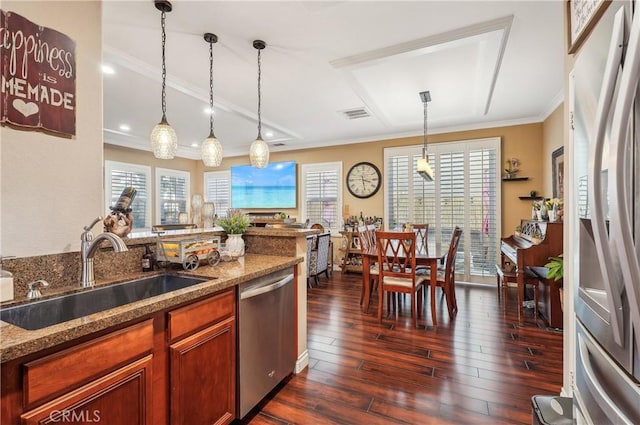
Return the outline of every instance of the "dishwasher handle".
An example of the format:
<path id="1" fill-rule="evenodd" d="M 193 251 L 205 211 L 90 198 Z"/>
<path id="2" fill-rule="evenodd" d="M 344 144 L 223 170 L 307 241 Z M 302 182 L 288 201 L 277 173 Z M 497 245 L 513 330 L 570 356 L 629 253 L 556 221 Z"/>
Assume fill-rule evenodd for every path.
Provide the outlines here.
<path id="1" fill-rule="evenodd" d="M 242 300 L 250 298 L 266 293 L 277 290 L 293 280 L 293 274 L 289 274 L 282 279 L 278 281 L 262 286 L 257 286 L 259 287 L 249 289 L 240 293 L 240 299 Z"/>

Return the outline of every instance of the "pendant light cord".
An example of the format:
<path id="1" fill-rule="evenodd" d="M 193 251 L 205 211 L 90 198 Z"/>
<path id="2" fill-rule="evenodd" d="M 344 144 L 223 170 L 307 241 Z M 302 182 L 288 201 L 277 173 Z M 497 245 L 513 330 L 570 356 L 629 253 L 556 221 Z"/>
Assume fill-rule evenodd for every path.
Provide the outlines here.
<path id="1" fill-rule="evenodd" d="M 165 20 L 166 14 L 164 9 L 161 14 L 162 43 L 162 101 L 161 99 L 163 116 L 161 120 L 166 121 L 166 78 L 165 49 L 166 41 Z"/>
<path id="2" fill-rule="evenodd" d="M 426 160 L 427 156 L 427 138 L 428 124 L 427 102 L 424 102 L 424 125 L 423 146 L 423 156 Z"/>
<path id="3" fill-rule="evenodd" d="M 214 137 L 214 122 L 213 99 L 213 42 L 209 42 L 209 54 L 210 76 L 210 82 L 209 86 L 210 92 L 209 100 L 210 106 L 210 137 Z"/>
<path id="4" fill-rule="evenodd" d="M 261 131 L 261 49 L 258 49 L 258 138 L 262 140 Z"/>

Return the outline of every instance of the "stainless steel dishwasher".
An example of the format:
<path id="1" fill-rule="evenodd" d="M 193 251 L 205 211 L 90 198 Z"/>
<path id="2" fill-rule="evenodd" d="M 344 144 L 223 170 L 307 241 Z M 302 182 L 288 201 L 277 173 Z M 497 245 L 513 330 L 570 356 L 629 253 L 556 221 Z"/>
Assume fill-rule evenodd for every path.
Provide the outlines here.
<path id="1" fill-rule="evenodd" d="M 241 419 L 268 394 L 272 389 L 294 370 L 296 358 L 295 335 L 293 269 L 288 268 L 242 284 L 239 289 L 239 364 L 239 413 Z"/>

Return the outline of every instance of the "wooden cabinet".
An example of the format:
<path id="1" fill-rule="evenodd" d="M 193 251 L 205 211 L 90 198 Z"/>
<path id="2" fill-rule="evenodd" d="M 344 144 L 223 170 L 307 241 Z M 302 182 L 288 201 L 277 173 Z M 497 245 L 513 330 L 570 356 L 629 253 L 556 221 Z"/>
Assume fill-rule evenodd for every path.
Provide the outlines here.
<path id="1" fill-rule="evenodd" d="M 29 361 L 18 367 L 18 375 L 22 369 L 23 381 L 22 390 L 23 405 L 14 407 L 28 411 L 19 415 L 23 424 L 40 424 L 56 422 L 79 423 L 100 422 L 104 423 L 153 424 L 151 399 L 152 395 L 153 325 L 151 319 L 142 322 L 36 360 Z M 3 397 L 3 410 L 7 407 Z"/>
<path id="2" fill-rule="evenodd" d="M 170 317 L 169 331 L 172 337 L 181 336 L 178 340 L 169 346 L 170 372 L 170 413 L 172 425 L 207 424 L 229 424 L 235 419 L 236 369 L 235 305 L 232 291 L 227 291 L 215 297 L 169 313 Z M 194 333 L 205 322 L 204 328 Z"/>
<path id="3" fill-rule="evenodd" d="M 22 424 L 29 425 L 57 423 L 89 423 L 126 424 L 136 425 L 153 424 L 150 398 L 152 381 L 151 368 L 152 356 L 150 355 L 131 363 L 105 376 L 92 381 L 81 387 L 27 412 L 21 416 Z"/>
<path id="4" fill-rule="evenodd" d="M 339 250 L 341 254 L 341 270 L 343 273 L 351 271 L 358 272 L 362 272 L 362 259 L 358 236 L 358 232 L 345 231 L 341 231 L 342 239 L 341 247 Z"/>
<path id="5" fill-rule="evenodd" d="M 228 288 L 216 294 L 178 308 L 156 312 L 140 322 L 111 331 L 103 330 L 96 338 L 84 337 L 80 343 L 66 342 L 64 349 L 49 349 L 43 354 L 32 354 L 2 364 L 0 377 L 2 409 L 0 419 L 2 424 L 91 423 L 138 425 L 229 424 L 236 418 L 236 387 L 237 377 L 236 354 L 236 288 Z"/>

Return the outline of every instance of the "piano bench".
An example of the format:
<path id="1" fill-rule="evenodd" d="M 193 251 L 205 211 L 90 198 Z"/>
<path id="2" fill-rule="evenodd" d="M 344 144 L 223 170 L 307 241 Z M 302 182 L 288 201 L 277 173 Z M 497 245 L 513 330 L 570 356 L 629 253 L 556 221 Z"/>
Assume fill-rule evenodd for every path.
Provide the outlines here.
<path id="1" fill-rule="evenodd" d="M 508 271 L 504 269 L 498 264 L 496 264 L 496 273 L 498 294 L 499 300 L 504 292 L 504 301 L 505 311 L 508 307 L 507 305 L 508 301 L 508 283 L 512 282 L 517 284 L 517 275 L 516 271 Z M 537 319 L 538 313 L 538 282 L 532 274 L 526 273 L 524 281 L 525 285 L 533 285 L 534 295 L 534 318 Z M 518 288 L 518 318 L 521 323 L 523 316 L 523 295 L 525 288 Z"/>

